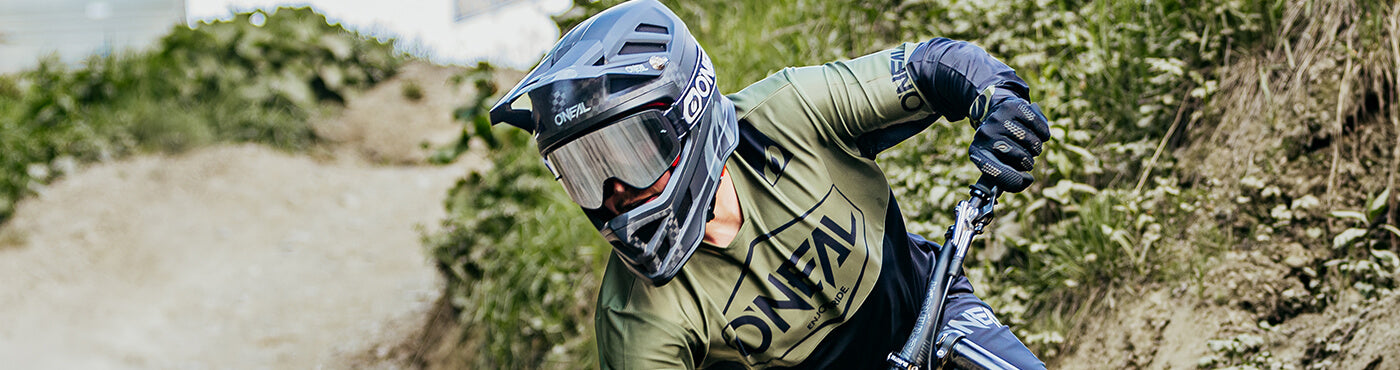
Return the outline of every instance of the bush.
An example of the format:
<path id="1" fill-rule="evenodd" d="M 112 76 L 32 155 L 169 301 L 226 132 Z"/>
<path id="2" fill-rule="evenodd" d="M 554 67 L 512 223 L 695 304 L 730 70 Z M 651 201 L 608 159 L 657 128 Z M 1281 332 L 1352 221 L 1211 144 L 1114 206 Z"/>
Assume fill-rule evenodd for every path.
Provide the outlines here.
<path id="1" fill-rule="evenodd" d="M 465 152 L 473 142 L 486 147 L 491 170 L 470 173 L 449 191 L 445 204 L 449 216 L 443 222 L 443 231 L 426 237 L 424 242 L 448 281 L 446 295 L 457 312 L 459 324 L 466 327 L 459 351 L 469 354 L 475 368 L 575 368 L 579 364 L 596 362 L 592 336 L 592 314 L 601 270 L 610 249 L 540 161 L 532 136 L 512 127 L 490 127 L 486 114 L 492 102 L 489 98 L 496 90 L 492 66 L 483 63 L 453 79 L 460 83 L 472 83 L 479 94 L 455 114 L 466 124 L 460 143 L 436 153 L 434 161 L 449 162 Z"/>

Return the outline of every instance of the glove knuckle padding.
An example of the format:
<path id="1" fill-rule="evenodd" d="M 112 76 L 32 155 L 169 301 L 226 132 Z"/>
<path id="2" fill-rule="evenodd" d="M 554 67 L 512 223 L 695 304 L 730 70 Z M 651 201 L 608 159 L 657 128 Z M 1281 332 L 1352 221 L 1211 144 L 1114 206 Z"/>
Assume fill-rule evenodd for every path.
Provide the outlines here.
<path id="1" fill-rule="evenodd" d="M 1030 185 L 1034 180 L 1032 175 L 1007 165 L 1003 160 L 998 159 L 998 155 L 984 147 L 974 146 L 970 150 L 970 157 L 980 171 L 994 179 L 995 185 L 1002 190 L 1010 192 L 1020 192 Z"/>
<path id="2" fill-rule="evenodd" d="M 1017 140 L 1025 140 L 1027 136 L 1026 130 L 1023 129 L 1020 124 L 1013 122 L 1015 121 L 1008 120 L 1002 122 L 1007 131 L 1011 133 Z"/>
<path id="3" fill-rule="evenodd" d="M 1048 125 L 1042 116 L 1035 116 L 1036 110 L 1023 100 L 1019 99 L 1010 99 L 997 106 L 991 116 L 997 122 L 1001 122 L 1000 127 L 992 127 L 992 133 L 998 134 L 1012 138 L 1024 148 L 1028 149 L 1033 155 L 1039 155 L 1043 146 L 1043 141 L 1048 139 Z"/>
<path id="4" fill-rule="evenodd" d="M 1019 111 L 1024 119 L 1032 122 L 1036 120 L 1036 116 L 1031 110 L 1028 105 L 1020 104 L 1018 107 Z"/>
<path id="5" fill-rule="evenodd" d="M 1041 141 L 1048 141 L 1051 136 L 1048 120 L 1038 105 L 1039 104 L 1032 103 L 1023 105 L 1030 113 L 1026 115 L 1029 126 Z"/>

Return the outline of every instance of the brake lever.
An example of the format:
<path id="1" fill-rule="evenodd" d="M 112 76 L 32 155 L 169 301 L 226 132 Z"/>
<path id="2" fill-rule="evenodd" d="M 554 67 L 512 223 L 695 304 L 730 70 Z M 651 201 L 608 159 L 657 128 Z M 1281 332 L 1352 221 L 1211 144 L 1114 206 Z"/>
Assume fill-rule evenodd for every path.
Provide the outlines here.
<path id="1" fill-rule="evenodd" d="M 988 177 L 982 176 L 971 188 L 970 194 L 973 198 L 968 201 L 978 201 L 972 205 L 976 214 L 968 220 L 973 229 L 973 235 L 979 235 L 983 233 L 984 228 L 991 220 L 995 216 L 994 211 L 994 207 L 1001 193 L 1000 189 L 991 183 Z"/>

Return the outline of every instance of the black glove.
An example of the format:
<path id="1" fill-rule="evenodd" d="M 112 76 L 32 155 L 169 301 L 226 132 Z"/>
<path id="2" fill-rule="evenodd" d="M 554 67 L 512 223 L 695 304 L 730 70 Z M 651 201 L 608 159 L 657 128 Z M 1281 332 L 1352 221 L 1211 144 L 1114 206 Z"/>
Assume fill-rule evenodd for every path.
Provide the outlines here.
<path id="1" fill-rule="evenodd" d="M 1035 180 L 1030 173 L 1034 165 L 1034 158 L 1042 152 L 1044 142 L 1051 138 L 1047 119 L 1036 104 L 1031 103 L 1010 90 L 1003 88 L 989 87 L 978 96 L 969 109 L 969 117 L 977 131 L 969 150 L 970 158 L 991 182 L 1002 191 L 1021 192 Z"/>

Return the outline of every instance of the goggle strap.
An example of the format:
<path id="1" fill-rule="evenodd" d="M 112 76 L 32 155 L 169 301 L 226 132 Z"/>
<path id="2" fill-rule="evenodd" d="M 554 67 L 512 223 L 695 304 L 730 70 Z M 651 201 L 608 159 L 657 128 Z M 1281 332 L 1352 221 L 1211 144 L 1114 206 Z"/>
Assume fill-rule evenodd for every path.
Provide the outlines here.
<path id="1" fill-rule="evenodd" d="M 542 161 L 546 167 L 551 173 L 556 181 L 560 180 L 562 177 L 560 173 L 555 170 L 550 162 L 546 156 L 541 156 Z"/>
<path id="2" fill-rule="evenodd" d="M 672 123 L 674 128 L 677 132 L 677 139 L 685 139 L 691 129 L 687 122 L 685 122 L 679 111 L 680 106 L 673 106 L 664 113 L 664 115 L 668 121 Z"/>

